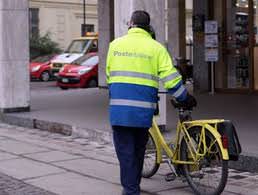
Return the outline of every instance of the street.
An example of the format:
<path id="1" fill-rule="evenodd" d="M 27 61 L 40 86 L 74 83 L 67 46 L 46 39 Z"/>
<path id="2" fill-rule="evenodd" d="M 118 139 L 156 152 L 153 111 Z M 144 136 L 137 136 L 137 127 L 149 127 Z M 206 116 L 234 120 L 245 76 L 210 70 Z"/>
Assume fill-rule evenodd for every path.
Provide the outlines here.
<path id="1" fill-rule="evenodd" d="M 112 143 L 102 142 L 86 137 L 82 138 L 73 136 L 66 136 L 38 130 L 19 127 L 0 123 L 0 195 L 52 195 L 56 194 L 61 195 L 120 195 L 121 189 L 119 182 L 119 169 Z M 142 184 L 142 195 L 193 194 L 187 184 L 178 179 L 172 182 L 165 182 L 164 175 L 169 172 L 168 165 L 162 165 L 157 174 L 150 179 L 143 179 Z M 258 194 L 258 174 L 230 170 L 228 184 L 223 194 L 249 194 L 251 195 Z"/>

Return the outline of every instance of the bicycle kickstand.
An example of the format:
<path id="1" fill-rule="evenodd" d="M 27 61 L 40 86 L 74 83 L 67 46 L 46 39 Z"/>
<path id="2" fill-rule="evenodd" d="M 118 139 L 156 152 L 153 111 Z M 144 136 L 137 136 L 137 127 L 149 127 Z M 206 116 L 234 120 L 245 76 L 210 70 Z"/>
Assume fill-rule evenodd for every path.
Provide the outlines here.
<path id="1" fill-rule="evenodd" d="M 172 172 L 167 174 L 166 173 L 165 179 L 167 182 L 174 181 L 178 175 L 174 166 L 171 162 L 170 160 L 165 160 L 164 163 L 167 163 L 169 167 Z"/>

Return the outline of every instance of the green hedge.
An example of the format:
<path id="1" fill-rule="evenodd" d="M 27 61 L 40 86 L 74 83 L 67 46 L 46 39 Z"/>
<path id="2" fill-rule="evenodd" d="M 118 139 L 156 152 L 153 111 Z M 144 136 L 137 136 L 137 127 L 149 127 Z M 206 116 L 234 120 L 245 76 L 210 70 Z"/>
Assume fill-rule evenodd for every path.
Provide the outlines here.
<path id="1" fill-rule="evenodd" d="M 30 39 L 30 59 L 32 59 L 39 56 L 51 54 L 56 54 L 61 52 L 62 51 L 59 47 L 58 43 L 55 42 L 51 40 L 50 35 L 50 33 L 47 33 L 43 36 L 31 36 Z"/>

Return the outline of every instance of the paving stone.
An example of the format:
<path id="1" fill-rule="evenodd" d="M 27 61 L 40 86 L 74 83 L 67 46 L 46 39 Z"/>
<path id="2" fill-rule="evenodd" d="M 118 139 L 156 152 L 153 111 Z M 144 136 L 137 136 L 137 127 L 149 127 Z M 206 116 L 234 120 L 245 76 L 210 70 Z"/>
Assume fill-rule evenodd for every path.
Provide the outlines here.
<path id="1" fill-rule="evenodd" d="M 3 140 L 7 138 L 3 136 L 0 136 L 0 140 Z"/>
<path id="2" fill-rule="evenodd" d="M 73 141 L 82 145 L 89 145 L 90 144 L 88 139 L 78 138 L 74 139 Z"/>
<path id="3" fill-rule="evenodd" d="M 38 162 L 32 160 L 24 159 L 12 159 L 14 160 L 4 161 L 0 161 L 0 172 L 18 179 L 26 179 L 36 177 L 38 177 L 51 174 L 56 174 L 65 172 L 65 170 L 46 164 Z"/>
<path id="4" fill-rule="evenodd" d="M 233 175 L 235 176 L 230 176 L 228 177 L 236 180 L 241 180 L 247 178 L 247 176 L 241 175 Z"/>
<path id="5" fill-rule="evenodd" d="M 92 178 L 84 177 L 80 175 L 72 173 L 64 173 L 66 174 L 54 175 L 28 180 L 27 182 L 35 186 L 42 187 L 40 188 L 48 189 L 53 192 L 62 195 L 116 195 L 120 195 L 121 193 L 121 189 L 120 185 L 109 183 L 96 179 Z"/>
<path id="6" fill-rule="evenodd" d="M 54 135 L 48 135 L 41 131 L 33 129 L 27 129 L 23 130 L 9 125 L 7 129 L 0 124 L 0 151 L 0 167 L 0 171 L 7 174 L 30 183 L 32 188 L 25 188 L 29 184 L 24 183 L 11 187 L 6 184 L 1 185 L 1 172 L 0 175 L 0 195 L 15 195 L 14 191 L 18 189 L 24 189 L 19 191 L 16 195 L 40 195 L 41 191 L 34 192 L 33 184 L 43 189 L 51 191 L 60 195 L 80 195 L 84 194 L 91 195 L 120 195 L 119 172 L 119 168 L 113 144 L 88 138 L 81 138 L 73 136 L 68 137 L 56 134 Z M 142 179 L 142 195 L 164 195 L 177 194 L 184 195 L 193 194 L 188 184 L 178 179 L 172 182 L 165 182 L 164 177 L 170 170 L 166 164 L 162 164 L 157 174 L 150 179 Z M 258 174 L 230 169 L 228 183 L 222 195 L 242 194 L 245 195 L 253 195 L 258 194 Z M 80 157 L 83 159 L 73 159 L 73 157 Z M 19 157 L 19 159 L 13 159 L 13 157 Z M 32 158 L 32 160 L 24 158 Z"/>
<path id="7" fill-rule="evenodd" d="M 69 153 L 58 151 L 52 151 L 48 152 L 44 152 L 32 154 L 26 155 L 24 156 L 40 161 L 47 162 L 47 163 L 51 162 L 62 161 L 75 159 L 82 158 L 82 156 L 69 154 Z"/>
<path id="8" fill-rule="evenodd" d="M 4 152 L 0 152 L 0 161 L 13 159 L 16 158 L 20 158 L 18 156 L 14 155 Z"/>
<path id="9" fill-rule="evenodd" d="M 84 156 L 86 158 L 94 159 L 97 160 L 113 164 L 117 164 L 118 166 L 118 161 L 116 157 L 113 155 L 101 155 L 100 152 L 99 154 L 97 150 L 93 150 L 89 151 L 83 151 L 78 154 L 80 154 Z"/>
<path id="10" fill-rule="evenodd" d="M 57 195 L 51 192 L 29 184 L 22 181 L 6 175 L 2 173 L 0 173 L 0 194 L 3 195 Z"/>
<path id="11" fill-rule="evenodd" d="M 0 150 L 8 152 L 15 154 L 21 154 L 34 153 L 39 152 L 48 151 L 48 149 L 34 145 L 18 141 L 14 140 L 7 139 L 5 140 L 1 140 L 0 143 Z"/>
<path id="12" fill-rule="evenodd" d="M 103 179 L 109 182 L 115 183 L 119 183 L 120 180 L 119 175 L 119 167 L 116 165 L 109 163 L 108 163 L 101 161 L 89 159 L 81 159 L 77 160 L 73 160 L 62 162 L 52 163 L 60 167 L 63 167 L 70 170 L 75 171 L 78 173 L 82 173 L 82 174 L 96 178 Z"/>
<path id="13" fill-rule="evenodd" d="M 184 188 L 188 187 L 188 185 L 185 181 L 184 183 L 179 179 L 177 179 L 173 181 L 169 182 L 165 181 L 165 177 L 157 174 L 150 179 L 142 179 L 142 182 L 141 187 L 146 191 L 157 193 L 161 192 L 162 191 L 166 191 L 175 188 Z"/>

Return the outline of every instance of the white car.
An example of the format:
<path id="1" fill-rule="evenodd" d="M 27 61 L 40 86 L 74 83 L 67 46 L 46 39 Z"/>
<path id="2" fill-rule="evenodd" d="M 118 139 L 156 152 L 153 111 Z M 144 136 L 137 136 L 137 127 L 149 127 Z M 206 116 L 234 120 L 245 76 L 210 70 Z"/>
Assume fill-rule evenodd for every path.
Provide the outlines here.
<path id="1" fill-rule="evenodd" d="M 93 34 L 88 34 L 84 37 L 81 37 L 73 40 L 66 51 L 63 53 L 57 56 L 56 57 L 55 59 L 51 61 L 51 71 L 54 76 L 56 76 L 61 68 L 66 64 L 70 64 L 84 55 L 90 52 L 97 52 L 98 50 L 98 37 L 95 33 Z"/>

